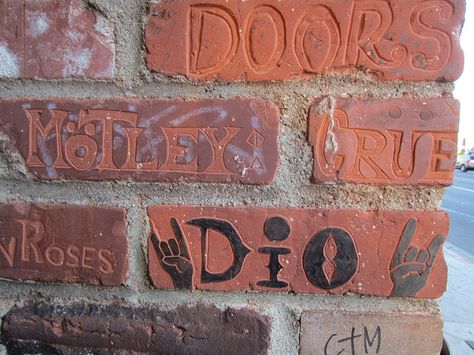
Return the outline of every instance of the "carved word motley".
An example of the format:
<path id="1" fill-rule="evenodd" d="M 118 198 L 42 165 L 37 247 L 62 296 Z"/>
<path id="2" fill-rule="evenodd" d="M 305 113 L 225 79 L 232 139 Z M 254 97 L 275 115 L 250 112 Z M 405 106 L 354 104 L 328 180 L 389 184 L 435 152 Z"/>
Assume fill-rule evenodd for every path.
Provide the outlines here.
<path id="1" fill-rule="evenodd" d="M 459 101 L 452 99 L 442 98 L 418 100 L 404 99 L 391 100 L 361 99 L 323 99 L 311 108 L 309 122 L 309 141 L 313 145 L 314 159 L 313 182 L 330 182 L 335 181 L 365 183 L 402 184 L 448 185 L 452 183 L 454 167 L 457 155 L 457 136 L 459 121 Z"/>
<path id="2" fill-rule="evenodd" d="M 356 71 L 361 70 L 385 80 L 399 79 L 406 80 L 455 80 L 460 76 L 463 66 L 463 57 L 459 42 L 465 5 L 463 0 L 441 0 L 435 1 L 413 0 L 296 0 L 275 1 L 261 0 L 243 1 L 239 0 L 217 1 L 181 0 L 163 2 L 151 5 L 151 12 L 146 31 L 147 61 L 149 69 L 169 74 L 180 74 L 199 79 L 238 80 L 282 80 L 316 73 Z"/>
<path id="3" fill-rule="evenodd" d="M 149 240 L 149 271 L 153 284 L 159 288 L 192 289 L 204 289 L 226 291 L 242 290 L 283 291 L 342 294 L 349 292 L 366 295 L 437 298 L 444 292 L 446 281 L 446 268 L 441 247 L 448 230 L 448 216 L 442 212 L 366 212 L 342 210 L 314 210 L 282 208 L 241 208 L 177 206 L 157 206 L 148 208 L 153 232 Z"/>
<path id="4" fill-rule="evenodd" d="M 272 180 L 278 164 L 278 147 L 279 115 L 277 108 L 269 102 L 257 99 L 207 100 L 186 102 L 177 100 L 82 101 L 5 101 L 0 105 L 3 130 L 15 140 L 31 171 L 43 178 L 54 179 L 62 177 L 97 180 L 129 178 L 140 180 L 161 181 L 175 180 L 181 178 L 200 181 L 225 182 L 266 183 Z"/>
<path id="5" fill-rule="evenodd" d="M 73 282 L 106 285 L 120 285 L 125 279 L 128 269 L 128 244 L 126 234 L 125 211 L 120 208 L 87 206 L 29 204 L 0 204 L 0 277 L 22 280 Z"/>

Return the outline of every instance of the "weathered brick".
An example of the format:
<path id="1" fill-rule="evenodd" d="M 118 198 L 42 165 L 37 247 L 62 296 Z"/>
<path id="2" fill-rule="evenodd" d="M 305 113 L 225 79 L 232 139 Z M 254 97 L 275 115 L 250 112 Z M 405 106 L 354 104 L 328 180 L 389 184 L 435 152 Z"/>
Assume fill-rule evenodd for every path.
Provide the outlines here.
<path id="1" fill-rule="evenodd" d="M 447 214 L 443 212 L 368 211 L 282 208 L 242 208 L 183 206 L 153 206 L 148 208 L 148 214 L 151 220 L 152 232 L 148 242 L 149 275 L 154 285 L 159 288 L 182 289 L 203 289 L 225 291 L 248 290 L 312 293 L 344 294 L 349 292 L 363 295 L 438 298 L 444 292 L 446 284 L 446 267 L 441 246 L 447 235 L 449 222 Z"/>
<path id="2" fill-rule="evenodd" d="M 338 311 L 336 312 L 303 312 L 301 320 L 301 333 L 300 337 L 301 355 L 318 354 L 386 354 L 409 355 L 417 354 L 432 355 L 440 354 L 443 336 L 443 322 L 439 315 L 420 313 L 380 313 L 346 312 Z"/>
<path id="3" fill-rule="evenodd" d="M 2 332 L 6 335 L 8 350 L 23 353 L 31 353 L 41 349 L 48 349 L 50 354 L 54 350 L 64 353 L 85 354 L 92 353 L 134 353 L 187 354 L 266 354 L 270 340 L 270 319 L 248 309 L 239 310 L 228 308 L 222 311 L 213 306 L 198 305 L 194 307 L 179 305 L 174 309 L 166 310 L 152 307 L 130 308 L 117 305 L 93 305 L 75 304 L 67 306 L 56 306 L 44 304 L 37 304 L 10 311 L 3 320 Z"/>
<path id="4" fill-rule="evenodd" d="M 209 99 L 196 101 L 170 100 L 133 100 L 79 101 L 58 99 L 50 100 L 17 100 L 3 101 L 0 105 L 0 129 L 10 136 L 22 154 L 30 171 L 43 179 L 55 179 L 68 178 L 86 180 L 102 180 L 131 179 L 143 181 L 172 181 L 183 180 L 210 182 L 236 182 L 261 184 L 273 181 L 278 164 L 279 110 L 272 102 L 259 99 L 236 98 L 228 100 Z"/>
<path id="5" fill-rule="evenodd" d="M 459 101 L 448 98 L 439 98 L 414 100 L 407 98 L 392 100 L 368 99 L 327 99 L 319 101 L 311 107 L 309 121 L 309 141 L 313 148 L 314 161 L 313 174 L 313 181 L 317 183 L 338 181 L 345 182 L 384 184 L 403 184 L 448 185 L 452 183 L 454 167 L 457 156 L 457 137 L 459 122 Z"/>
<path id="6" fill-rule="evenodd" d="M 113 30 L 109 22 L 102 16 L 95 13 L 80 0 L 0 0 L 0 63 L 0 77 L 23 78 L 51 78 L 84 77 L 96 79 L 111 79 L 114 75 L 115 56 Z"/>
<path id="7" fill-rule="evenodd" d="M 53 282 L 71 282 L 113 286 L 123 284 L 128 270 L 128 243 L 126 233 L 125 211 L 119 208 L 92 206 L 79 206 L 56 204 L 11 203 L 0 205 L 0 277 L 17 280 L 29 280 Z"/>
<path id="8" fill-rule="evenodd" d="M 428 2 L 421 0 L 365 1 L 341 0 L 295 0 L 279 1 L 257 0 L 250 1 L 230 0 L 224 1 L 176 0 L 152 4 L 146 31 L 147 63 L 150 70 L 170 75 L 184 75 L 189 78 L 204 80 L 283 80 L 293 78 L 307 78 L 314 74 L 343 73 L 362 71 L 383 80 L 401 79 L 418 81 L 425 80 L 453 81 L 460 76 L 463 66 L 463 57 L 459 41 L 465 8 L 465 0 L 451 0 L 436 2 Z"/>

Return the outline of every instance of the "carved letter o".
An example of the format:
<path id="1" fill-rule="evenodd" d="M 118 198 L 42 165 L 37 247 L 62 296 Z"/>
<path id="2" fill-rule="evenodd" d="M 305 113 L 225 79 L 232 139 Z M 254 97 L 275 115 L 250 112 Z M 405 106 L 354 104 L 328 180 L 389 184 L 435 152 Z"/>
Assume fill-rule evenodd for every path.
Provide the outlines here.
<path id="1" fill-rule="evenodd" d="M 312 237 L 306 246 L 303 257 L 303 267 L 308 280 L 316 287 L 327 290 L 341 286 L 347 283 L 355 274 L 358 268 L 358 255 L 352 237 L 344 230 L 337 228 L 329 228 L 319 232 Z M 326 252 L 327 244 L 330 239 L 335 247 L 334 255 L 329 261 L 327 257 L 328 253 Z M 329 281 L 324 269 L 329 262 L 334 266 L 334 273 Z"/>
<path id="2" fill-rule="evenodd" d="M 97 144 L 95 140 L 87 136 L 83 135 L 72 136 L 72 137 L 68 139 L 65 145 L 65 153 L 66 159 L 75 169 L 80 170 L 86 170 L 92 167 L 96 160 L 98 149 Z"/>

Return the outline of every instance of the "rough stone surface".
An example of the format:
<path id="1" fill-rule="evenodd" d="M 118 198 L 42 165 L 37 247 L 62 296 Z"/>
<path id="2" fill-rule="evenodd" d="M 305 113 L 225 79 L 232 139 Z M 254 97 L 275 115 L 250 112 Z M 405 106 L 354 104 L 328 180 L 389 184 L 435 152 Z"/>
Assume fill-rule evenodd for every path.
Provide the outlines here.
<path id="1" fill-rule="evenodd" d="M 42 349 L 55 350 L 65 354 L 110 353 L 123 353 L 198 354 L 266 354 L 269 346 L 270 336 L 270 319 L 248 309 L 236 309 L 228 308 L 222 311 L 215 307 L 200 305 L 192 307 L 181 305 L 169 310 L 157 308 L 130 308 L 117 305 L 76 304 L 65 306 L 57 306 L 46 304 L 37 304 L 13 310 L 7 314 L 3 321 L 2 331 L 7 339 L 7 349 L 30 353 Z"/>
<path id="2" fill-rule="evenodd" d="M 90 206 L 81 206 L 26 203 L 0 204 L 0 277 L 17 280 L 29 280 L 53 282 L 71 282 L 97 285 L 118 286 L 124 282 L 128 271 L 128 243 L 126 233 L 125 211 L 119 208 Z"/>
<path id="3" fill-rule="evenodd" d="M 152 181 L 171 181 L 181 179 L 194 181 L 223 182 L 268 183 L 273 180 L 279 161 L 278 141 L 279 125 L 279 109 L 268 101 L 258 99 L 208 100 L 184 101 L 179 99 L 169 100 L 127 100 L 79 101 L 59 100 L 21 100 L 5 101 L 0 104 L 2 130 L 15 141 L 25 160 L 29 170 L 41 178 L 50 179 L 72 178 L 86 180 L 130 179 Z"/>
<path id="4" fill-rule="evenodd" d="M 419 100 L 413 100 L 408 98 L 393 100 L 324 98 L 313 105 L 310 111 L 309 124 L 309 141 L 313 148 L 314 161 L 313 178 L 315 183 L 336 181 L 361 183 L 447 185 L 452 183 L 454 167 L 457 156 L 457 137 L 460 109 L 458 101 L 450 98 L 438 98 Z"/>
<path id="5" fill-rule="evenodd" d="M 313 312 L 303 312 L 301 319 L 301 333 L 300 337 L 301 355 L 320 354 L 386 354 L 409 355 L 415 354 L 432 355 L 439 355 L 442 347 L 443 321 L 439 315 L 420 313 L 410 314 L 398 313 Z"/>
<path id="6" fill-rule="evenodd" d="M 321 210 L 278 208 L 237 208 L 182 206 L 154 206 L 147 209 L 153 228 L 148 243 L 149 274 L 154 285 L 159 288 L 219 290 L 223 291 L 252 290 L 306 293 L 355 294 L 400 297 L 439 298 L 444 291 L 446 286 L 446 266 L 443 255 L 442 246 L 448 231 L 448 215 L 443 212 L 395 212 L 391 211 L 369 212 L 346 210 Z"/>
<path id="7" fill-rule="evenodd" d="M 0 0 L 0 63 L 0 77 L 17 78 L 44 78 L 49 79 L 58 78 L 81 77 L 96 79 L 110 79 L 114 77 L 115 55 L 113 29 L 110 23 L 103 16 L 89 8 L 80 0 Z"/>
<path id="8" fill-rule="evenodd" d="M 152 5 L 146 30 L 147 62 L 149 69 L 171 75 L 181 74 L 193 79 L 240 80 L 283 80 L 298 77 L 307 77 L 311 74 L 356 72 L 361 70 L 380 79 L 425 80 L 453 81 L 460 76 L 463 66 L 463 55 L 460 48 L 459 39 L 465 7 L 464 0 L 429 2 L 419 0 L 375 1 L 332 0 L 322 1 L 296 0 L 278 2 L 262 0 L 250 1 L 229 0 L 225 2 L 214 0 L 208 1 L 204 4 L 198 0 L 168 1 Z"/>

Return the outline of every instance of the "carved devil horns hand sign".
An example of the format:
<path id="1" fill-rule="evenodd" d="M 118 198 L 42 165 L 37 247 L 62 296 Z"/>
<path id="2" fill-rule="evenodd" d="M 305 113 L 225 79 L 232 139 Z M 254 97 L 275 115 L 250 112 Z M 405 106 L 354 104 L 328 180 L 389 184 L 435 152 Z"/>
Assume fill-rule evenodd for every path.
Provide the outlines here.
<path id="1" fill-rule="evenodd" d="M 424 287 L 429 276 L 430 272 L 438 251 L 445 241 L 446 237 L 442 235 L 438 235 L 433 239 L 428 248 L 419 250 L 416 246 L 409 246 L 417 228 L 417 219 L 410 219 L 405 226 L 402 236 L 391 261 L 390 270 L 391 276 L 394 286 L 390 296 L 405 297 L 414 297 Z"/>
<path id="2" fill-rule="evenodd" d="M 172 278 L 175 289 L 192 289 L 193 266 L 188 251 L 185 239 L 176 218 L 171 218 L 170 222 L 176 239 L 171 238 L 167 241 L 160 241 L 157 235 L 153 232 L 151 236 L 151 240 L 160 262 L 163 268 Z"/>

